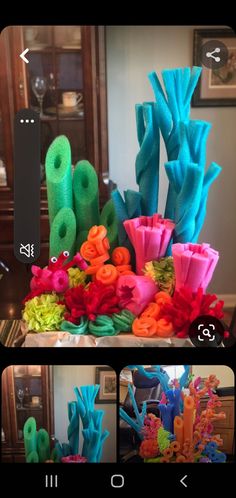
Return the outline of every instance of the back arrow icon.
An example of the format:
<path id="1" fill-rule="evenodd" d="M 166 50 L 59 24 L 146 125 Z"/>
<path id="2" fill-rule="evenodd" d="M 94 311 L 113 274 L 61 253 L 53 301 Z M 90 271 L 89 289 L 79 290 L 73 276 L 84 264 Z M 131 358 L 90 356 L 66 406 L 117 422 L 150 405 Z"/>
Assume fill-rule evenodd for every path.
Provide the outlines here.
<path id="1" fill-rule="evenodd" d="M 25 57 L 25 53 L 26 55 L 29 51 L 29 50 L 27 47 L 20 55 L 20 56 L 24 62 L 29 63 L 29 60 Z"/>
<path id="2" fill-rule="evenodd" d="M 183 486 L 187 488 L 188 487 L 186 483 L 184 482 L 187 477 L 187 475 L 183 476 L 183 477 L 180 481 L 180 482 Z"/>

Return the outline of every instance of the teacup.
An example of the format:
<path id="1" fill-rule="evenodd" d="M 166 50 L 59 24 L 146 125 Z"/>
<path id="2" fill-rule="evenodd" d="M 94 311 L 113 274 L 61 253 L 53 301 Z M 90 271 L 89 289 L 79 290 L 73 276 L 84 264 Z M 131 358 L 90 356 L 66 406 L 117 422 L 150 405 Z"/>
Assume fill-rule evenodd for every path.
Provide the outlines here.
<path id="1" fill-rule="evenodd" d="M 38 396 L 32 396 L 32 404 L 37 405 L 40 403 L 40 397 Z"/>
<path id="2" fill-rule="evenodd" d="M 63 106 L 66 107 L 75 107 L 82 102 L 83 98 L 83 94 L 80 92 L 70 91 L 72 92 L 63 92 L 62 94 L 62 98 Z"/>

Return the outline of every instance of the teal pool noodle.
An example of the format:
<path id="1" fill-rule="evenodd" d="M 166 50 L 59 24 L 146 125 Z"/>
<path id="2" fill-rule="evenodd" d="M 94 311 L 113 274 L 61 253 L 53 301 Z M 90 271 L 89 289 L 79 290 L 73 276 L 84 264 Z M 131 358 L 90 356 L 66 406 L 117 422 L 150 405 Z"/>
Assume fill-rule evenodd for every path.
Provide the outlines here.
<path id="1" fill-rule="evenodd" d="M 118 220 L 116 214 L 114 203 L 112 199 L 109 199 L 104 206 L 101 213 L 100 218 L 100 224 L 104 225 L 107 229 L 107 236 L 109 240 L 110 246 L 110 251 L 111 253 L 114 249 L 114 248 L 118 246 Z"/>
<path id="2" fill-rule="evenodd" d="M 77 325 L 71 322 L 65 320 L 61 323 L 60 328 L 60 330 L 68 332 L 71 334 L 78 335 L 82 335 L 87 334 L 88 330 L 88 323 L 89 323 L 88 319 L 84 316 L 83 315 L 80 319 L 80 323 L 81 324 Z"/>
<path id="3" fill-rule="evenodd" d="M 62 135 L 54 139 L 47 152 L 45 162 L 46 180 L 48 204 L 49 217 L 50 227 L 59 210 L 64 207 L 73 208 L 72 180 L 71 150 L 69 141 L 66 136 Z"/>
<path id="4" fill-rule="evenodd" d="M 26 460 L 30 453 L 38 451 L 37 450 L 37 436 L 36 421 L 34 417 L 29 417 L 26 421 L 24 425 L 23 430 L 24 441 Z"/>
<path id="5" fill-rule="evenodd" d="M 73 177 L 73 191 L 75 211 L 77 226 L 77 233 L 83 231 L 87 231 L 94 225 L 99 225 L 100 220 L 99 207 L 99 198 L 98 179 L 97 174 L 93 166 L 87 160 L 82 160 L 76 164 Z"/>
<path id="6" fill-rule="evenodd" d="M 157 113 L 157 104 L 150 102 L 152 103 L 145 103 L 142 105 L 136 105 L 136 121 L 138 140 L 140 148 L 136 158 L 135 168 L 136 170 L 136 178 L 142 198 L 141 204 L 142 208 L 142 215 L 151 216 L 158 211 L 159 172 L 159 161 L 160 137 Z"/>
<path id="7" fill-rule="evenodd" d="M 80 419 L 76 401 L 73 401 L 68 403 L 68 414 L 69 422 L 68 429 L 67 431 L 69 444 L 72 452 L 72 455 L 77 455 L 79 452 L 79 421 Z"/>
<path id="8" fill-rule="evenodd" d="M 50 459 L 50 445 L 49 436 L 48 432 L 44 429 L 40 429 L 38 432 L 37 443 L 37 450 L 39 457 L 39 462 L 44 462 L 49 459 Z"/>
<path id="9" fill-rule="evenodd" d="M 50 459 L 53 460 L 54 463 L 59 463 L 60 461 L 59 455 L 57 450 L 56 447 L 54 447 L 51 452 Z"/>
<path id="10" fill-rule="evenodd" d="M 129 219 L 135 218 L 141 216 L 142 212 L 142 202 L 143 200 L 141 192 L 134 191 L 134 190 L 129 189 L 124 191 L 124 197 Z"/>
<path id="11" fill-rule="evenodd" d="M 33 452 L 30 452 L 26 458 L 26 462 L 29 463 L 38 463 L 39 461 L 39 457 L 37 452 L 35 451 L 31 451 Z"/>
<path id="12" fill-rule="evenodd" d="M 192 242 L 197 243 L 199 235 L 203 226 L 205 220 L 207 209 L 207 205 L 209 189 L 211 185 L 221 172 L 222 168 L 216 163 L 212 162 L 209 167 L 205 175 L 203 183 L 202 194 L 199 209 L 195 219 L 195 231 L 194 236 Z"/>
<path id="13" fill-rule="evenodd" d="M 160 129 L 166 146 L 168 161 L 172 161 L 178 158 L 180 146 L 180 122 L 189 123 L 191 99 L 202 70 L 201 67 L 194 66 L 193 69 L 189 67 L 163 70 L 162 74 L 166 95 L 163 90 L 160 82 L 155 72 L 151 72 L 148 76 L 155 95 L 158 109 L 158 117 Z M 169 184 L 165 213 L 165 217 L 174 220 L 175 216 L 176 193 L 173 187 L 173 185 Z"/>
<path id="14" fill-rule="evenodd" d="M 55 449 L 55 457 L 53 459 L 55 458 L 56 460 L 56 461 L 60 462 L 62 457 L 64 456 L 63 453 L 62 447 L 58 440 L 56 440 L 55 446 L 54 451 Z"/>
<path id="15" fill-rule="evenodd" d="M 107 438 L 108 436 L 109 438 L 110 432 L 108 430 L 104 430 L 104 431 L 100 438 L 100 443 L 96 458 L 97 463 L 99 463 L 101 461 L 103 449 L 104 443 Z"/>
<path id="16" fill-rule="evenodd" d="M 116 214 L 118 221 L 118 235 L 119 245 L 123 246 L 127 247 L 132 253 L 132 246 L 131 242 L 130 242 L 126 231 L 123 225 L 123 221 L 130 218 L 129 217 L 127 207 L 119 191 L 117 189 L 113 191 L 112 190 L 111 196 L 114 203 Z"/>
<path id="17" fill-rule="evenodd" d="M 72 259 L 75 252 L 76 232 L 76 219 L 73 210 L 69 208 L 62 208 L 57 214 L 53 221 L 50 232 L 50 237 L 49 241 L 50 249 L 50 257 L 54 256 L 58 257 L 61 252 L 65 251 L 69 251 L 70 255 L 70 259 Z"/>

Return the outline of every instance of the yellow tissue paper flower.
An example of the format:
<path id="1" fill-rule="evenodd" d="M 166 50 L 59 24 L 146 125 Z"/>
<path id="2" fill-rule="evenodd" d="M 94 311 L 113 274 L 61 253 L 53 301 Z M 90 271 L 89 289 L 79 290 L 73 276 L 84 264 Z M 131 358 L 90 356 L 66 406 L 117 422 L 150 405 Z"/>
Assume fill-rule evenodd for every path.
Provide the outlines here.
<path id="1" fill-rule="evenodd" d="M 87 276 L 85 272 L 80 270 L 80 269 L 71 267 L 73 268 L 71 268 L 68 269 L 69 282 L 69 286 L 70 288 L 75 287 L 79 286 L 77 285 L 81 285 L 85 286 L 86 284 L 86 280 Z"/>
<path id="2" fill-rule="evenodd" d="M 54 330 L 58 330 L 64 318 L 65 309 L 66 309 L 64 305 L 58 303 L 59 297 L 55 294 L 43 294 L 27 301 L 23 310 L 22 315 L 28 326 L 29 330 L 33 330 L 37 332 L 41 332 Z"/>
<path id="3" fill-rule="evenodd" d="M 170 257 L 165 257 L 161 258 L 157 261 L 154 260 L 146 263 L 144 270 L 144 274 L 148 276 L 153 279 L 158 286 L 160 291 L 164 291 L 172 295 L 174 291 L 175 283 L 175 278 L 173 261 L 173 257 L 169 256 Z"/>

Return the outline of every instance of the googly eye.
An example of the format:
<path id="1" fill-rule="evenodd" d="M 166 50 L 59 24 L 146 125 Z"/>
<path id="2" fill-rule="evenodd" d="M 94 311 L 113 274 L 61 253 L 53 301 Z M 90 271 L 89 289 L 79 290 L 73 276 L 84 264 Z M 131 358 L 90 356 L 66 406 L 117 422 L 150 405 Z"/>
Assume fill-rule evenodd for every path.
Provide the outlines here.
<path id="1" fill-rule="evenodd" d="M 57 258 L 56 257 L 52 257 L 50 261 L 53 263 L 56 263 L 57 262 Z"/>
<path id="2" fill-rule="evenodd" d="M 64 251 L 63 253 L 64 257 L 68 257 L 69 256 L 69 252 L 68 251 Z"/>

